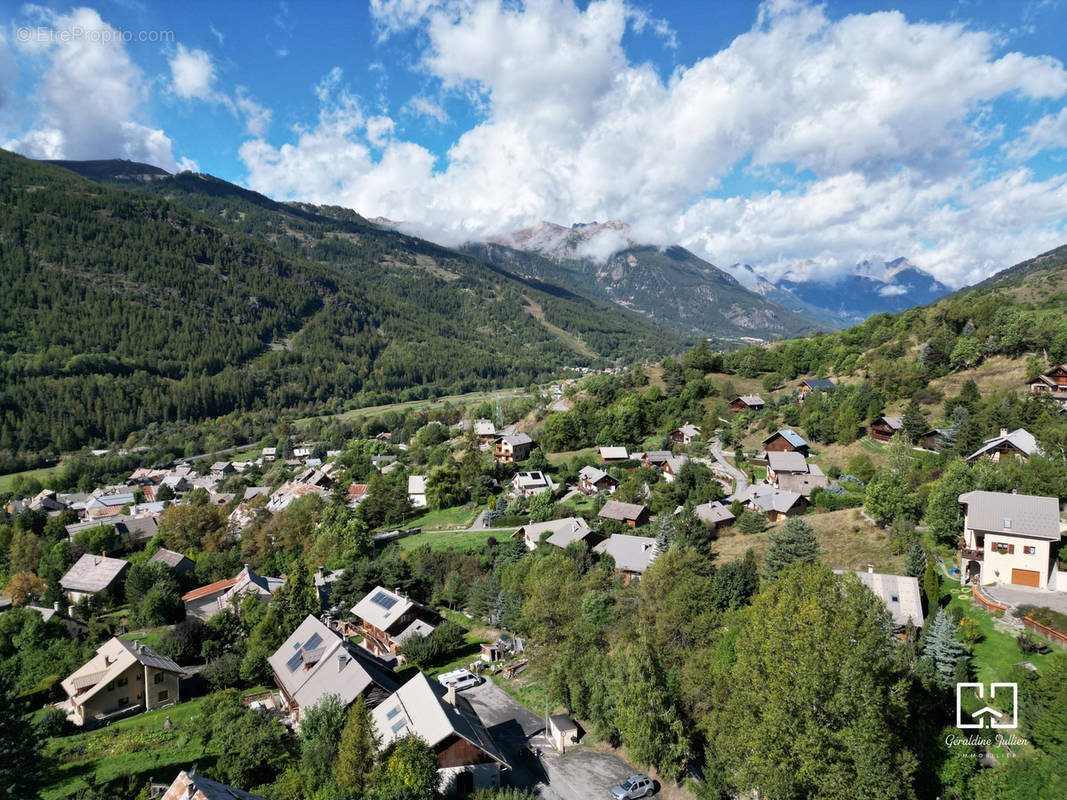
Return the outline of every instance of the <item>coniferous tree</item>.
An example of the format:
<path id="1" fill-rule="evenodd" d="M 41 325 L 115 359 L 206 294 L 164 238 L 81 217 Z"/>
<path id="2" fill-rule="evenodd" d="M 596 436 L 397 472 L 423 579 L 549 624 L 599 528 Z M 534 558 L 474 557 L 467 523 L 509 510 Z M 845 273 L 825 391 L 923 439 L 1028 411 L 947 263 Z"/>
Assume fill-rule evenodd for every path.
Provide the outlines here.
<path id="1" fill-rule="evenodd" d="M 771 533 L 770 537 L 771 545 L 763 560 L 762 577 L 766 580 L 774 580 L 782 570 L 794 563 L 799 562 L 811 564 L 818 560 L 821 550 L 817 539 L 811 526 L 800 517 L 792 517 L 782 527 Z"/>
<path id="2" fill-rule="evenodd" d="M 336 781 L 341 788 L 358 797 L 363 790 L 368 777 L 374 769 L 378 751 L 379 740 L 374 728 L 369 709 L 363 697 L 359 695 L 349 709 L 347 718 L 338 746 L 336 768 Z"/>
<path id="3" fill-rule="evenodd" d="M 928 424 L 926 417 L 917 400 L 913 397 L 909 402 L 905 410 L 902 421 L 902 432 L 910 443 L 916 444 L 920 438 L 928 429 Z"/>
<path id="4" fill-rule="evenodd" d="M 939 609 L 926 636 L 922 654 L 933 662 L 939 680 L 944 687 L 953 686 L 959 676 L 960 663 L 965 663 L 965 647 L 956 637 L 957 627 L 943 610 Z"/>
<path id="5" fill-rule="evenodd" d="M 0 672 L 0 795 L 12 798 L 34 798 L 42 775 L 42 756 L 39 751 L 36 734 L 25 714 L 26 710 L 16 697 L 12 686 L 4 675 Z"/>
<path id="6" fill-rule="evenodd" d="M 920 544 L 917 543 L 912 545 L 908 551 L 905 561 L 905 574 L 917 578 L 924 573 L 926 566 L 926 555 L 924 550 Z"/>

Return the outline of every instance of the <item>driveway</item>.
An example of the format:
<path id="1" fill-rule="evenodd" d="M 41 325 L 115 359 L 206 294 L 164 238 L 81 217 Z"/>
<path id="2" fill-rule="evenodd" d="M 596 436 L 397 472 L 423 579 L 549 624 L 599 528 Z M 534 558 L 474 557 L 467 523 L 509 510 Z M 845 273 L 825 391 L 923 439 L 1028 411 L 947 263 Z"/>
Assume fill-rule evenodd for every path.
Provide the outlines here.
<path id="1" fill-rule="evenodd" d="M 736 482 L 734 489 L 734 493 L 727 498 L 731 501 L 740 497 L 748 487 L 748 480 L 745 474 L 727 461 L 721 447 L 721 442 L 717 439 L 713 439 L 709 446 L 709 452 L 717 463 L 718 471 L 723 472 L 731 476 Z"/>
<path id="2" fill-rule="evenodd" d="M 589 800 L 593 798 L 610 798 L 610 790 L 628 776 L 638 771 L 613 754 L 599 752 L 577 747 L 561 755 L 553 750 L 544 736 L 545 721 L 527 709 L 488 679 L 483 685 L 463 691 L 464 697 L 468 698 L 513 766 L 504 781 L 513 785 L 534 790 L 542 800 Z M 523 752 L 528 741 L 543 752 L 539 759 Z"/>
<path id="3" fill-rule="evenodd" d="M 1048 608 L 1067 615 L 1067 593 L 1009 585 L 998 584 L 982 587 L 982 592 L 994 600 L 1003 604 L 1012 606 L 1029 605 Z"/>

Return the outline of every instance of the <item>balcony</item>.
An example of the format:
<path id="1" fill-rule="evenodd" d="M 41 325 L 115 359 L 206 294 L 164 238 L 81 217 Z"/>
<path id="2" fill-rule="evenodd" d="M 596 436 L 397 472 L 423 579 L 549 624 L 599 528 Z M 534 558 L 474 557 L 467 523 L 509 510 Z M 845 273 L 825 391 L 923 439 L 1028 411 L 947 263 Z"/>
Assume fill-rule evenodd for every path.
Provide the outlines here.
<path id="1" fill-rule="evenodd" d="M 961 558 L 965 560 L 971 560 L 984 561 L 984 548 L 970 549 L 961 547 L 960 550 Z"/>

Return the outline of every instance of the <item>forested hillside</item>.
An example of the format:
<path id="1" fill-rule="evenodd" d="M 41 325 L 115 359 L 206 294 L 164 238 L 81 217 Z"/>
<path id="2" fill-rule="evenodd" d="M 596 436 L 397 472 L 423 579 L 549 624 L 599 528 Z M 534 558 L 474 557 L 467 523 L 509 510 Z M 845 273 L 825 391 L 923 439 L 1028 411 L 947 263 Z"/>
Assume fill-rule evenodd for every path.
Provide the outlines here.
<path id="1" fill-rule="evenodd" d="M 90 182 L 64 169 L 1 152 L 0 157 L 0 270 L 5 288 L 0 305 L 0 472 L 34 459 L 39 453 L 71 450 L 93 442 L 114 442 L 152 423 L 195 422 L 234 412 L 331 411 L 354 405 L 530 382 L 568 365 L 603 363 L 605 358 L 640 358 L 677 346 L 677 340 L 647 322 L 548 285 L 525 282 L 428 243 L 373 228 L 349 212 L 335 211 L 333 216 L 277 204 L 225 183 L 191 176 L 154 180 L 187 205 Z M 189 206 L 213 215 L 215 220 L 190 211 Z"/>

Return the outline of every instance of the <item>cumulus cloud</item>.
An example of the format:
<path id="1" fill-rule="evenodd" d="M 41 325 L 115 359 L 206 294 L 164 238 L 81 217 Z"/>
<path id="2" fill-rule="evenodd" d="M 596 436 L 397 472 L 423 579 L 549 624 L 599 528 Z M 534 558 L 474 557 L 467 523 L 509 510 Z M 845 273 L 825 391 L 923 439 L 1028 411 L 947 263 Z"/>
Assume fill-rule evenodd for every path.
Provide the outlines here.
<path id="1" fill-rule="evenodd" d="M 209 54 L 202 50 L 190 50 L 180 43 L 175 53 L 169 60 L 172 78 L 170 87 L 177 95 L 185 99 L 210 99 L 214 96 L 215 69 Z"/>
<path id="2" fill-rule="evenodd" d="M 120 157 L 151 163 L 169 170 L 177 169 L 171 141 L 162 130 L 143 123 L 137 118 L 147 97 L 147 87 L 141 70 L 129 57 L 119 35 L 92 9 L 78 8 L 66 16 L 35 8 L 40 23 L 55 34 L 36 37 L 24 46 L 28 55 L 45 59 L 48 65 L 36 91 L 39 108 L 38 116 L 28 131 L 7 141 L 4 146 L 32 157 L 82 159 Z"/>
<path id="3" fill-rule="evenodd" d="M 449 116 L 443 107 L 438 103 L 430 99 L 423 96 L 415 96 L 407 103 L 405 109 L 416 115 L 426 117 L 435 121 L 441 124 L 445 124 L 449 122 Z"/>
<path id="4" fill-rule="evenodd" d="M 251 98 L 246 88 L 238 85 L 234 103 L 235 107 L 244 118 L 246 133 L 252 136 L 261 137 L 266 134 L 273 116 L 271 109 L 261 105 Z"/>
<path id="5" fill-rule="evenodd" d="M 569 0 L 511 3 L 500 0 L 372 0 L 371 9 L 383 40 L 412 28 L 424 44 L 417 67 L 441 92 L 473 103 L 480 122 L 457 137 L 439 164 L 426 149 L 392 135 L 379 154 L 370 155 L 373 133 L 362 117 L 343 127 L 332 118 L 338 108 L 359 105 L 328 78 L 318 123 L 277 148 L 257 138 L 241 148 L 251 187 L 291 198 L 312 191 L 321 200 L 349 205 L 366 214 L 408 220 L 439 241 L 451 243 L 525 227 L 539 221 L 626 220 L 636 240 L 656 244 L 682 243 L 717 263 L 745 262 L 779 274 L 801 259 L 823 274 L 841 270 L 863 259 L 905 255 L 951 284 L 1019 259 L 1064 236 L 1063 180 L 1037 181 L 1025 170 L 989 176 L 977 153 L 1004 134 L 988 113 L 993 102 L 1006 96 L 1025 103 L 1060 102 L 1067 92 L 1067 70 L 1055 59 L 999 52 L 995 36 L 960 24 L 912 22 L 899 12 L 855 14 L 833 21 L 822 6 L 790 0 L 763 3 L 751 29 L 721 50 L 662 77 L 650 63 L 632 63 L 623 45 L 626 33 L 657 29 L 655 21 L 622 0 L 595 0 L 582 9 Z M 796 177 L 788 189 L 723 197 L 723 181 L 734 174 L 770 174 L 780 170 Z M 1005 197 L 1021 205 L 1006 210 Z"/>
<path id="6" fill-rule="evenodd" d="M 1067 148 L 1067 106 L 1055 114 L 1049 114 L 1044 116 L 1035 123 L 1024 130 L 1021 140 L 1013 142 L 1006 148 L 1009 156 L 1016 160 L 1026 160 L 1044 151 L 1062 149 Z"/>

